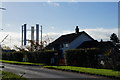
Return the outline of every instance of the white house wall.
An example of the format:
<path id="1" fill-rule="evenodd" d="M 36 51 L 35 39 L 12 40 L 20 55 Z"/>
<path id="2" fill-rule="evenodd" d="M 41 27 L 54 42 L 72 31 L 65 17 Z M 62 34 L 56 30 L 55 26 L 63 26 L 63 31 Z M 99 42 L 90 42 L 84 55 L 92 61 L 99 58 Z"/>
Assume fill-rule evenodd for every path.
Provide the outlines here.
<path id="1" fill-rule="evenodd" d="M 71 49 L 75 49 L 76 48 L 84 42 L 86 41 L 90 41 L 93 40 L 84 33 L 82 33 L 82 34 L 70 43 L 69 42 L 69 47 L 68 48 L 64 47 L 62 48 L 63 52 L 66 50 Z"/>
<path id="2" fill-rule="evenodd" d="M 84 33 L 83 33 L 73 41 L 70 43 L 69 48 L 70 49 L 75 49 L 76 48 L 84 42 L 86 41 L 90 41 L 93 40 Z"/>

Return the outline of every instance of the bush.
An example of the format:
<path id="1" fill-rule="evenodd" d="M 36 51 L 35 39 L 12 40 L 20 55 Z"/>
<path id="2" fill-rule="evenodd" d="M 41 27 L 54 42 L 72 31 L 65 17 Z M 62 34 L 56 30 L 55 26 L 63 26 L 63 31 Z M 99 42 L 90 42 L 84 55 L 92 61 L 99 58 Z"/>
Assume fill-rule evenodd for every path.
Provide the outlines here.
<path id="1" fill-rule="evenodd" d="M 97 67 L 98 63 L 97 55 L 99 54 L 99 49 L 93 48 L 89 48 L 87 49 L 81 49 L 67 50 L 65 54 L 66 57 L 66 61 L 67 65 L 74 66 L 88 67 Z"/>
<path id="2" fill-rule="evenodd" d="M 5 53 L 2 53 L 2 59 L 4 60 L 17 61 L 21 61 L 19 62 L 23 61 L 23 57 L 26 56 L 27 60 L 26 61 L 34 63 L 43 63 L 50 64 L 51 58 L 56 55 L 53 54 L 57 52 L 55 51 L 50 51 L 46 50 L 48 51 L 44 51 L 32 52 L 19 52 L 21 51 L 17 52 L 11 52 L 7 53 L 9 52 Z"/>

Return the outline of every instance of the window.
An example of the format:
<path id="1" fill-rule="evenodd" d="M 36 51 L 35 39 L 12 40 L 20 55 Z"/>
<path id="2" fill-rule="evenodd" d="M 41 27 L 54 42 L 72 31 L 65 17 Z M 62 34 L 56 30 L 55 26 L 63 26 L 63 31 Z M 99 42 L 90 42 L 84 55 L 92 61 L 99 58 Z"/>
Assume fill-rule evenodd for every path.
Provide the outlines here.
<path id="1" fill-rule="evenodd" d="M 67 43 L 65 43 L 65 47 L 68 48 L 69 46 L 69 44 Z"/>

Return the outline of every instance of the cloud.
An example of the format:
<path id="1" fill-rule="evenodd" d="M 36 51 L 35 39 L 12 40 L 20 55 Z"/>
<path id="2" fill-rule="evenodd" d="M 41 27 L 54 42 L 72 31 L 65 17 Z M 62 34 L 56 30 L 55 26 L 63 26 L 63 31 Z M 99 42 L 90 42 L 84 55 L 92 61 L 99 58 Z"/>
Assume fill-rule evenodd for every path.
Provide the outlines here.
<path id="1" fill-rule="evenodd" d="M 102 39 L 106 41 L 109 40 L 110 40 L 110 36 L 112 33 L 116 33 L 118 37 L 118 28 L 109 29 L 107 28 L 97 28 L 95 29 L 80 29 L 80 33 L 81 31 L 85 31 L 87 33 L 96 40 L 98 40 L 98 41 Z M 74 31 L 63 31 L 63 32 L 62 36 L 63 35 L 71 33 L 74 33 Z"/>
<path id="2" fill-rule="evenodd" d="M 9 35 L 8 36 L 4 41 L 4 42 L 1 43 L 2 46 L 8 46 L 13 48 L 14 45 L 20 46 L 20 33 L 14 32 L 0 32 L 0 43 L 5 37 L 5 36 Z"/>
<path id="3" fill-rule="evenodd" d="M 92 37 L 96 40 L 100 41 L 102 38 L 104 42 L 105 41 L 110 40 L 110 36 L 112 33 L 116 33 L 118 37 L 118 29 L 116 28 L 111 29 L 103 28 L 97 28 L 95 29 L 80 29 L 80 31 L 85 31 L 86 32 Z M 0 32 L 0 43 L 4 37 L 8 34 L 10 35 L 6 38 L 6 40 L 2 43 L 3 47 L 4 45 L 9 46 L 13 48 L 15 46 L 13 45 L 21 46 L 21 33 L 13 32 Z M 74 33 L 74 31 L 66 30 L 68 31 L 64 30 L 66 31 L 56 32 L 43 33 L 43 41 L 45 41 L 45 40 L 49 43 L 53 41 L 62 35 L 73 33 Z M 29 33 L 31 32 L 27 33 L 27 39 L 32 39 L 30 37 L 31 33 Z"/>
<path id="4" fill-rule="evenodd" d="M 74 2 L 76 0 L 71 0 L 69 1 Z"/>
<path id="5" fill-rule="evenodd" d="M 94 29 L 83 29 L 83 31 L 85 31 L 95 39 L 97 40 L 101 40 L 102 39 L 106 41 L 106 40 L 110 40 L 110 36 L 112 33 L 116 33 L 118 36 L 118 29 L 117 28 L 111 29 L 109 29 L 105 28 L 107 29 L 103 28 L 98 28 Z"/>
<path id="6" fill-rule="evenodd" d="M 118 29 L 118 36 L 120 40 L 120 26 Z"/>
<path id="7" fill-rule="evenodd" d="M 54 30 L 55 28 L 56 27 L 52 27 L 50 28 Z"/>
<path id="8" fill-rule="evenodd" d="M 11 27 L 11 24 L 5 24 L 6 27 Z"/>
<path id="9" fill-rule="evenodd" d="M 106 40 L 104 41 L 110 40 L 110 36 L 112 33 L 116 33 L 118 37 L 118 32 L 119 34 L 118 29 L 119 28 L 111 28 L 113 29 L 105 28 L 97 28 L 95 29 L 80 29 L 80 33 L 81 31 L 85 31 L 87 33 L 96 40 L 102 40 L 100 39 Z M 74 33 L 74 31 L 67 30 L 60 32 L 51 32 L 47 34 L 52 38 L 54 38 L 54 40 L 62 35 L 71 34 L 69 33 Z M 45 33 L 44 35 L 46 35 Z"/>
<path id="10" fill-rule="evenodd" d="M 49 5 L 57 7 L 61 5 L 60 4 L 56 2 L 52 2 L 49 0 L 48 3 Z"/>
<path id="11" fill-rule="evenodd" d="M 69 2 L 73 1 L 80 2 L 118 2 L 120 0 L 2 0 L 2 2 L 46 2 L 50 1 L 55 2 Z"/>
<path id="12" fill-rule="evenodd" d="M 50 43 L 56 39 L 61 36 L 61 33 L 55 32 L 50 32 L 48 33 L 44 33 L 43 35 L 43 39 L 46 40 L 49 38 L 50 39 L 49 43 Z"/>
<path id="13" fill-rule="evenodd" d="M 21 46 L 21 33 L 18 33 L 18 32 L 0 32 L 0 43 L 8 35 L 8 37 L 4 40 L 4 42 L 1 43 L 2 46 L 8 46 L 12 48 L 14 48 L 14 45 L 15 45 L 19 47 Z M 43 41 L 47 41 L 48 42 L 48 44 L 55 40 L 55 39 L 58 38 L 61 34 L 56 32 L 43 33 Z M 31 39 L 31 32 L 27 32 L 27 40 L 30 40 Z M 36 39 L 36 36 L 33 38 Z M 39 39 L 40 40 L 40 38 Z M 28 43 L 28 42 L 27 43 Z M 28 45 L 29 45 L 29 44 Z"/>

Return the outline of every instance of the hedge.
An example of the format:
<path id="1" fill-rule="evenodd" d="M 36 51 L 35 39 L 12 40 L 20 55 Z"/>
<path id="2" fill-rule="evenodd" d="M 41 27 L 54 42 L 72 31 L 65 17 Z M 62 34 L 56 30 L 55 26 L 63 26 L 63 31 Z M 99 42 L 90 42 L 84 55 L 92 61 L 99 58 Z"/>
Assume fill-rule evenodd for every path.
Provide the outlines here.
<path id="1" fill-rule="evenodd" d="M 2 59 L 4 60 L 17 61 L 23 62 L 21 61 L 23 61 L 23 57 L 26 56 L 27 62 L 37 63 L 41 63 L 50 64 L 51 58 L 55 56 L 54 53 L 56 53 L 56 51 L 48 50 L 50 51 L 46 51 L 32 52 L 22 52 L 20 51 L 16 52 L 2 53 Z"/>
<path id="2" fill-rule="evenodd" d="M 66 64 L 70 66 L 75 66 L 88 67 L 97 67 L 98 63 L 97 55 L 100 54 L 99 49 L 95 48 L 91 48 L 93 49 L 79 49 L 67 50 L 65 54 L 66 58 Z"/>

